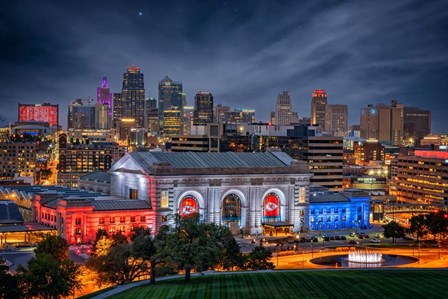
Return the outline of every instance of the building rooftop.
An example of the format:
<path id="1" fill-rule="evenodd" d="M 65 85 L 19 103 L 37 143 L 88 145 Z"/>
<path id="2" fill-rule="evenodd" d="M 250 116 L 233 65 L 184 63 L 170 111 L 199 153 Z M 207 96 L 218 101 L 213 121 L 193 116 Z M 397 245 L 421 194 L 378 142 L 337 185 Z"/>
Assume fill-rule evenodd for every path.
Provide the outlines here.
<path id="1" fill-rule="evenodd" d="M 63 197 L 54 198 L 44 203 L 43 205 L 52 209 L 56 209 L 61 200 L 66 203 L 62 204 L 68 207 L 92 207 L 94 211 L 106 211 L 129 210 L 142 210 L 151 209 L 151 207 L 146 201 L 140 200 L 133 200 L 123 199 L 116 197 L 108 197 L 102 198 L 86 197 L 69 196 Z"/>
<path id="2" fill-rule="evenodd" d="M 219 153 L 191 152 L 134 152 L 129 154 L 134 159 L 142 166 L 148 170 L 156 163 L 165 162 L 169 163 L 173 168 L 239 168 L 274 167 L 282 167 L 289 166 L 294 160 L 286 154 L 281 152 L 271 153 L 272 152 L 242 153 L 229 152 Z"/>
<path id="3" fill-rule="evenodd" d="M 333 192 L 329 191 L 324 191 L 326 192 L 322 192 L 310 193 L 309 202 L 312 203 L 317 203 L 336 202 L 350 202 L 349 198 L 340 193 Z"/>
<path id="4" fill-rule="evenodd" d="M 146 201 L 140 200 L 113 200 L 101 199 L 97 199 L 93 201 L 95 211 L 100 211 L 123 210 L 138 210 L 151 209 L 151 207 Z"/>
<path id="5" fill-rule="evenodd" d="M 24 220 L 17 206 L 13 201 L 9 200 L 0 200 L 0 225 L 12 224 L 14 225 L 19 224 L 23 224 Z"/>
<path id="6" fill-rule="evenodd" d="M 90 173 L 79 178 L 80 180 L 89 181 L 95 181 L 99 182 L 110 183 L 110 173 L 101 171 L 97 171 L 97 172 Z"/>

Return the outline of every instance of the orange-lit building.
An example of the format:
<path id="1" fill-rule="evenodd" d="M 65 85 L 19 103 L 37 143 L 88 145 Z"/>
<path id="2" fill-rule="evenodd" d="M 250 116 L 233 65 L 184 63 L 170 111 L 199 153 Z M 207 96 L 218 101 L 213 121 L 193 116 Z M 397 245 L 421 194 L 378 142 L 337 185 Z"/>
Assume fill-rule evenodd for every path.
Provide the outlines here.
<path id="1" fill-rule="evenodd" d="M 414 156 L 408 156 L 402 155 L 398 156 L 396 166 L 396 176 L 394 179 L 394 191 L 391 191 L 399 200 L 407 202 L 414 202 L 448 204 L 448 151 L 415 150 Z"/>
<path id="2" fill-rule="evenodd" d="M 354 149 L 355 165 L 365 165 L 372 161 L 384 161 L 385 157 L 384 151 L 384 147 L 381 143 L 376 140 L 368 140 L 362 144 L 358 143 L 354 144 Z"/>

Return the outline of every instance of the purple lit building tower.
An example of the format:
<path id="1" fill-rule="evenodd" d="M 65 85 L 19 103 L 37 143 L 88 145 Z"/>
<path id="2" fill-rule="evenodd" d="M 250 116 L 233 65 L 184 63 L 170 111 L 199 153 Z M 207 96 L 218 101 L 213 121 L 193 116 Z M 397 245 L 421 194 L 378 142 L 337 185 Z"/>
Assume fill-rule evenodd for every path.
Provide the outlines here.
<path id="1" fill-rule="evenodd" d="M 97 88 L 97 103 L 103 105 L 107 105 L 108 109 L 108 114 L 111 118 L 112 114 L 112 94 L 111 94 L 108 86 L 107 77 L 103 75 L 102 82 L 102 86 Z"/>

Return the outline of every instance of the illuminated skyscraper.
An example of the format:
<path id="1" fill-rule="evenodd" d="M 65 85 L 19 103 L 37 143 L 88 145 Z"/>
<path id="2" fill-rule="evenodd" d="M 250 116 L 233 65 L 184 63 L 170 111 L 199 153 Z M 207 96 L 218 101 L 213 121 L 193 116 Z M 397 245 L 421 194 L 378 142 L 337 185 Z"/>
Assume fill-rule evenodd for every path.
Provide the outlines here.
<path id="1" fill-rule="evenodd" d="M 164 111 L 167 110 L 177 109 L 182 111 L 184 104 L 184 100 L 185 96 L 183 93 L 183 89 L 182 82 L 176 82 L 167 76 L 159 82 L 158 90 L 159 94 L 159 102 L 158 106 L 159 112 L 160 130 L 163 130 L 164 124 Z"/>
<path id="2" fill-rule="evenodd" d="M 172 109 L 170 110 L 165 110 L 164 113 L 164 136 L 171 137 L 171 136 L 180 135 L 182 132 L 182 128 L 181 124 L 182 118 L 182 111 L 178 109 Z"/>
<path id="3" fill-rule="evenodd" d="M 103 76 L 102 81 L 102 86 L 97 88 L 97 103 L 102 105 L 106 105 L 108 109 L 108 115 L 112 117 L 112 95 L 108 86 L 107 76 Z"/>
<path id="4" fill-rule="evenodd" d="M 123 84 L 121 96 L 121 117 L 126 118 L 135 118 L 137 127 L 145 127 L 146 118 L 145 107 L 145 99 L 144 78 L 139 67 L 133 65 L 128 68 L 126 73 L 123 74 Z"/>
<path id="5" fill-rule="evenodd" d="M 318 90 L 314 90 L 312 94 L 311 111 L 311 123 L 319 125 L 325 130 L 325 118 L 327 102 L 327 95 L 325 90 L 319 89 Z"/>
<path id="6" fill-rule="evenodd" d="M 113 127 L 116 128 L 118 123 L 122 117 L 122 108 L 123 104 L 122 101 L 122 94 L 120 93 L 113 93 Z"/>
<path id="7" fill-rule="evenodd" d="M 275 119 L 271 119 L 273 120 L 275 125 L 286 126 L 284 125 L 289 125 L 293 123 L 297 123 L 298 119 L 298 116 L 296 112 L 292 112 L 292 108 L 291 99 L 287 91 L 283 91 L 283 93 L 278 95 L 277 97 L 275 111 Z"/>
<path id="8" fill-rule="evenodd" d="M 201 91 L 196 94 L 195 99 L 194 121 L 194 125 L 205 125 L 208 123 L 213 123 L 213 96 L 210 92 L 206 91 Z"/>

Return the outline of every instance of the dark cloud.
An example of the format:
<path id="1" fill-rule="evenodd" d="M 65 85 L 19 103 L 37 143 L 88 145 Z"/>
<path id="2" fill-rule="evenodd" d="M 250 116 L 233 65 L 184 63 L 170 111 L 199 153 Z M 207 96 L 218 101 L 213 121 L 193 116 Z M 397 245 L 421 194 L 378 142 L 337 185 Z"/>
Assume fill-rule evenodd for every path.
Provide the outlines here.
<path id="1" fill-rule="evenodd" d="M 267 120 L 270 111 L 274 109 L 276 95 L 283 90 L 289 90 L 300 116 L 308 116 L 310 112 L 310 96 L 313 88 L 327 89 L 330 103 L 348 103 L 351 123 L 358 123 L 360 108 L 370 103 L 388 102 L 394 97 L 406 105 L 432 109 L 434 131 L 447 131 L 443 120 L 447 111 L 446 105 L 448 90 L 448 1 L 174 1 L 60 1 L 22 0 L 2 2 L 0 9 L 0 79 L 2 83 L 0 93 L 0 112 L 12 121 L 16 120 L 16 103 L 52 101 L 61 105 L 61 119 L 65 119 L 66 107 L 71 99 L 93 96 L 103 74 L 107 74 L 113 91 L 119 91 L 123 73 L 130 64 L 140 65 L 145 75 L 145 83 L 148 95 L 157 96 L 157 82 L 166 75 L 183 82 L 189 104 L 198 90 L 210 90 L 214 95 L 217 103 L 240 107 L 256 108 L 258 120 Z"/>

